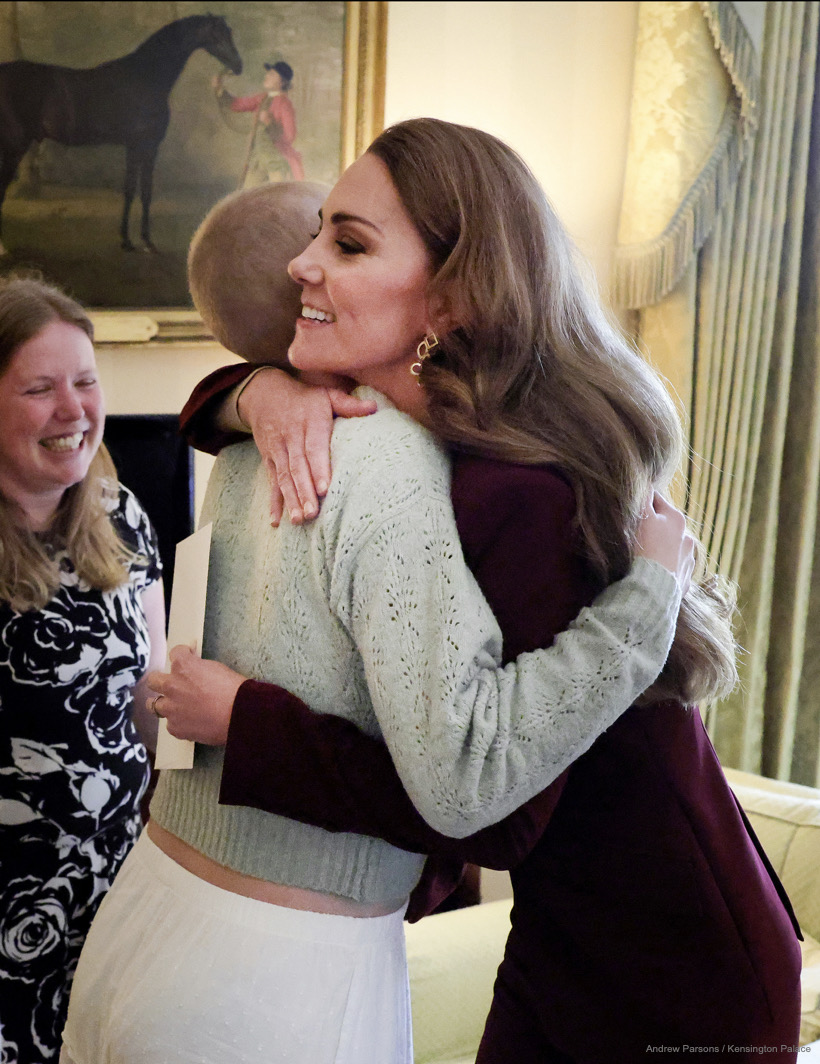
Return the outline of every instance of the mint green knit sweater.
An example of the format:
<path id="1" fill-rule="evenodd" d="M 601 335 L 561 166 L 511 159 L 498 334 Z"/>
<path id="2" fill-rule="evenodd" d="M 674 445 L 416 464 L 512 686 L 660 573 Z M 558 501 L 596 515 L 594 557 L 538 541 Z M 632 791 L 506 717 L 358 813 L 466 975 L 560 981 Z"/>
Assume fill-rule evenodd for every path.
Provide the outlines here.
<path id="1" fill-rule="evenodd" d="M 675 578 L 660 565 L 639 558 L 628 577 L 605 591 L 549 649 L 525 655 L 502 669 L 500 631 L 462 556 L 450 498 L 449 459 L 431 434 L 384 402 L 379 412 L 365 419 L 337 420 L 333 435 L 333 481 L 318 518 L 308 525 L 270 528 L 267 475 L 252 441 L 228 448 L 217 458 L 205 506 L 214 524 L 204 653 L 247 676 L 281 685 L 318 711 L 346 716 L 367 733 L 384 737 L 408 792 L 424 817 L 441 832 L 462 838 L 502 818 L 549 784 L 603 732 L 658 675 L 673 637 L 679 599 Z M 424 859 L 372 838 L 328 831 L 257 810 L 217 804 L 223 751 L 198 747 L 193 771 L 163 771 L 151 808 L 157 822 L 218 862 L 260 878 L 370 902 L 402 901 L 416 883 Z"/>

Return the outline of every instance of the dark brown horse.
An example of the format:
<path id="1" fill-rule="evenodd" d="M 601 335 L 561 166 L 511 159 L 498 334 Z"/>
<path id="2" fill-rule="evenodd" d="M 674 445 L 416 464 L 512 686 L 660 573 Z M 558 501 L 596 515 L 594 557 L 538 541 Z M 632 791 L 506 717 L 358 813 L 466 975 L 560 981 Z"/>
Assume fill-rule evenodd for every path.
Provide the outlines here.
<path id="1" fill-rule="evenodd" d="M 171 22 L 149 37 L 132 53 L 92 68 L 78 69 L 21 60 L 0 64 L 0 212 L 8 188 L 26 151 L 35 142 L 50 139 L 66 145 L 123 144 L 126 151 L 123 212 L 121 226 L 122 248 L 134 250 L 129 235 L 129 210 L 138 189 L 142 200 L 141 238 L 146 248 L 154 251 L 150 236 L 150 213 L 154 164 L 170 120 L 168 96 L 191 54 L 201 47 L 238 75 L 242 71 L 242 62 L 225 18 L 209 15 L 194 15 Z"/>

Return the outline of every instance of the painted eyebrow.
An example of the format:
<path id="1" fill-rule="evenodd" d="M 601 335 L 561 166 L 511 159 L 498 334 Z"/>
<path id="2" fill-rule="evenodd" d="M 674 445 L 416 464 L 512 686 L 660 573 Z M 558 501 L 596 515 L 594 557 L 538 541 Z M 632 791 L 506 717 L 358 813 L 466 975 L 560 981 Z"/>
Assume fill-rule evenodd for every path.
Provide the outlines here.
<path id="1" fill-rule="evenodd" d="M 331 215 L 330 222 L 335 225 L 347 222 L 354 222 L 362 224 L 381 234 L 381 229 L 374 223 L 365 218 L 350 213 L 337 211 Z M 320 209 L 319 214 L 320 220 L 324 221 L 323 213 Z"/>

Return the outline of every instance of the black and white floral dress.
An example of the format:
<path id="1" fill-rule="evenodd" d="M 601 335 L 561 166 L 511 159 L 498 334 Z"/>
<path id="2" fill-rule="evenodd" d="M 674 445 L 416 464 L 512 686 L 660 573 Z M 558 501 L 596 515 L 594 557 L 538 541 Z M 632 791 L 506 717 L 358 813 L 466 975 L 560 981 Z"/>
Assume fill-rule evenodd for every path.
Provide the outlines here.
<path id="1" fill-rule="evenodd" d="M 140 829 L 139 803 L 149 777 L 149 761 L 131 720 L 133 686 L 146 669 L 150 645 L 140 594 L 161 575 L 155 535 L 145 512 L 131 493 L 121 485 L 118 499 L 112 499 L 111 519 L 124 543 L 139 556 L 130 566 L 129 582 L 109 593 L 93 589 L 79 579 L 66 553 L 60 551 L 61 588 L 44 609 L 19 613 L 0 602 L 0 1064 L 41 1064 L 58 1059 L 70 983 L 87 930 L 98 906 Z"/>

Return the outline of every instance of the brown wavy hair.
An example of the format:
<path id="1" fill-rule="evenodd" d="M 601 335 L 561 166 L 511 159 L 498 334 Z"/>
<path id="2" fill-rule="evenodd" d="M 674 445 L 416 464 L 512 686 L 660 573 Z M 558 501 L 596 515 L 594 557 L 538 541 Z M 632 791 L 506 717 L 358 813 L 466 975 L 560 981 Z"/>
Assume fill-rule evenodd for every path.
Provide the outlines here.
<path id="1" fill-rule="evenodd" d="M 433 259 L 431 293 L 459 325 L 442 337 L 433 357 L 424 362 L 421 378 L 428 395 L 430 417 L 438 435 L 457 448 L 514 462 L 557 465 L 571 481 L 576 495 L 578 528 L 586 556 L 604 585 L 625 575 L 631 563 L 639 516 L 652 489 L 667 490 L 684 452 L 683 428 L 663 381 L 607 317 L 570 240 L 533 173 L 511 148 L 484 131 L 427 118 L 403 122 L 384 131 L 367 150 L 385 163 L 403 204 Z M 726 694 L 737 681 L 732 623 L 734 589 L 708 570 L 700 543 L 695 577 L 681 607 L 675 640 L 662 674 L 644 698 L 697 702 Z"/>
<path id="2" fill-rule="evenodd" d="M 65 491 L 47 537 L 31 532 L 18 506 L 0 492 L 0 599 L 19 611 L 43 608 L 59 588 L 59 569 L 52 550 L 44 538 L 66 550 L 78 575 L 90 585 L 101 590 L 111 590 L 125 582 L 128 576 L 127 564 L 133 555 L 120 540 L 109 518 L 106 504 L 117 498 L 117 474 L 107 449 L 101 444 L 83 480 Z M 0 278 L 0 379 L 5 374 L 16 351 L 53 322 L 62 321 L 80 328 L 93 342 L 93 325 L 81 306 L 59 289 L 35 275 Z"/>

